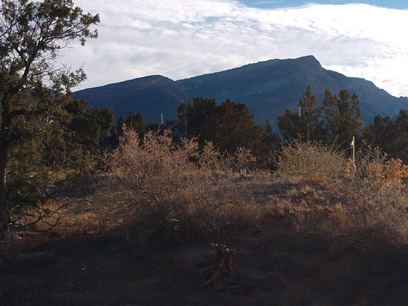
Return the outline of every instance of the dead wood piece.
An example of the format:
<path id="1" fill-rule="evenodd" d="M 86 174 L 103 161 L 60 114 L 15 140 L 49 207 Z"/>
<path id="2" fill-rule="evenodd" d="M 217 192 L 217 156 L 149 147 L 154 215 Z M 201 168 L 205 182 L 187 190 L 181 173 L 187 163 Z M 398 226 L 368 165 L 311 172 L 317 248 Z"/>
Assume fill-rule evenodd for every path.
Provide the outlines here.
<path id="1" fill-rule="evenodd" d="M 221 244 L 215 243 L 217 244 L 212 244 L 216 250 L 215 254 L 217 258 L 213 264 L 209 266 L 203 268 L 199 270 L 200 274 L 203 274 L 207 272 L 211 272 L 212 274 L 209 280 L 203 283 L 203 286 L 215 285 L 213 284 L 218 280 L 230 276 L 234 271 L 232 263 L 232 254 L 236 251 L 233 249 L 229 249 L 225 244 Z"/>

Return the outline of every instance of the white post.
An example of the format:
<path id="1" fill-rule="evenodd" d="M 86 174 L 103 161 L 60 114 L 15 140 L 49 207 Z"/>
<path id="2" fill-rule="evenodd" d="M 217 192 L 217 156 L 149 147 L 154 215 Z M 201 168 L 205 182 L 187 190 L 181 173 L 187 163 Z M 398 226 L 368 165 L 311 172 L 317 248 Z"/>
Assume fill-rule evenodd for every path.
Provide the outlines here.
<path id="1" fill-rule="evenodd" d="M 161 126 L 165 125 L 164 124 L 164 115 L 165 114 L 161 113 Z"/>
<path id="2" fill-rule="evenodd" d="M 301 106 L 299 104 L 298 110 L 298 114 L 300 118 L 302 114 Z"/>
<path id="3" fill-rule="evenodd" d="M 356 155 L 355 146 L 356 148 L 355 140 L 355 136 L 353 136 L 353 139 L 351 144 L 352 146 L 352 158 L 353 164 L 355 167 L 356 161 Z"/>

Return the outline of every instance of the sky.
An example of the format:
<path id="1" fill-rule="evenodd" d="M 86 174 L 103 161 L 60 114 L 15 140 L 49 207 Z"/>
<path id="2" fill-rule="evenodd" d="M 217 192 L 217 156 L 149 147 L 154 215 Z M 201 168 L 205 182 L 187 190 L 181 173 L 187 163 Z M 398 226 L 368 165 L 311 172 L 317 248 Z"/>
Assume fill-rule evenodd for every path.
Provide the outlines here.
<path id="1" fill-rule="evenodd" d="M 351 77 L 360 77 L 372 81 L 379 87 L 396 96 L 408 96 L 408 0 L 379 0 L 351 3 L 341 0 L 326 1 L 274 0 L 103 0 L 94 1 L 74 0 L 85 12 L 100 13 L 101 22 L 97 27 L 99 34 L 98 39 L 88 41 L 85 48 L 74 42 L 61 54 L 60 61 L 75 69 L 82 66 L 89 78 L 76 89 L 83 89 L 155 74 L 159 74 L 176 80 L 237 67 L 247 64 L 277 58 L 282 59 L 313 55 L 318 59 L 324 68 L 337 71 Z"/>
<path id="2" fill-rule="evenodd" d="M 274 8 L 291 7 L 295 7 L 305 5 L 312 3 L 319 4 L 332 4 L 339 5 L 351 3 L 355 2 L 373 5 L 386 8 L 403 9 L 408 9 L 408 1 L 404 0 L 367 0 L 363 1 L 337 0 L 328 1 L 318 0 L 313 1 L 291 0 L 245 0 L 240 2 L 250 7 L 265 8 Z"/>

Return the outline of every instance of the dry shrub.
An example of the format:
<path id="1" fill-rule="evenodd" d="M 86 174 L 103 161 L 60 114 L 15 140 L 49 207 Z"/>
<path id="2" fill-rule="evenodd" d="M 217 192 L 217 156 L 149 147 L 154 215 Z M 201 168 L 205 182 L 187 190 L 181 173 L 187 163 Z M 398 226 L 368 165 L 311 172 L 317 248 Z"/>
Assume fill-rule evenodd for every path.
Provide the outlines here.
<path id="1" fill-rule="evenodd" d="M 288 144 L 283 147 L 281 154 L 279 158 L 277 174 L 278 175 L 283 178 L 289 178 L 298 182 L 307 183 L 332 183 L 333 180 L 341 176 L 343 172 L 344 157 L 343 154 L 330 147 L 317 143 L 296 141 L 292 144 Z"/>
<path id="2" fill-rule="evenodd" d="M 329 220 L 332 210 L 332 206 L 330 200 L 330 196 L 326 186 L 314 185 L 300 183 L 294 185 L 290 188 L 283 190 L 279 193 L 279 200 L 271 205 L 267 205 L 267 210 L 275 216 L 282 217 L 290 221 L 290 227 L 296 231 L 305 232 L 324 232 L 328 230 L 330 231 L 330 220 Z"/>
<path id="3" fill-rule="evenodd" d="M 349 219 L 353 218 L 354 224 L 354 228 L 363 230 L 372 229 L 376 230 L 378 234 L 393 244 L 403 244 L 407 242 L 408 228 L 408 199 L 407 186 L 405 180 L 408 176 L 408 167 L 402 163 L 400 159 L 392 159 L 388 160 L 376 150 L 370 150 L 359 158 L 355 167 L 350 160 L 345 169 L 345 179 L 336 192 L 337 196 L 342 199 L 343 205 L 346 209 L 346 213 Z"/>
<path id="4" fill-rule="evenodd" d="M 327 232 L 333 236 L 340 235 L 346 236 L 371 232 L 376 237 L 397 245 L 408 243 L 408 196 L 406 180 L 408 176 L 408 167 L 398 159 L 387 160 L 385 155 L 378 150 L 370 148 L 360 153 L 355 164 L 350 160 L 346 160 L 343 155 L 327 147 L 317 144 L 297 142 L 284 148 L 278 165 L 278 174 L 289 183 L 297 182 L 296 187 L 289 190 L 282 196 L 275 209 L 289 217 L 297 230 Z"/>
<path id="5" fill-rule="evenodd" d="M 256 172 L 248 173 L 243 180 L 241 169 L 254 158 L 247 150 L 239 149 L 236 154 L 227 156 L 219 153 L 210 142 L 200 151 L 197 139 L 185 139 L 181 145 L 175 145 L 168 132 L 148 132 L 142 140 L 135 132 L 128 130 L 120 144 L 111 156 L 110 169 L 104 184 L 99 186 L 96 197 L 97 204 L 104 207 L 106 217 L 132 226 L 138 242 L 173 232 L 195 233 L 201 235 L 219 233 L 227 227 L 254 220 L 257 209 L 253 199 L 252 193 L 248 187 L 260 174 Z"/>

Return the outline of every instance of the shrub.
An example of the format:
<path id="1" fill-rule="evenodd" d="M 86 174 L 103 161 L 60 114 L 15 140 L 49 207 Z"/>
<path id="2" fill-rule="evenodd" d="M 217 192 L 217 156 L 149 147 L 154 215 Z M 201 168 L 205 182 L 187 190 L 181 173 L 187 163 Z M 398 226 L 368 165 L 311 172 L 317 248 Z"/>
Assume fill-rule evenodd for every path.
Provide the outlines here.
<path id="1" fill-rule="evenodd" d="M 277 175 L 283 178 L 290 178 L 303 183 L 329 183 L 343 174 L 344 160 L 343 154 L 330 147 L 318 143 L 294 141 L 292 144 L 288 144 L 284 146 L 280 155 L 278 164 Z"/>
<path id="2" fill-rule="evenodd" d="M 181 145 L 175 145 L 167 131 L 161 132 L 148 132 L 142 140 L 135 132 L 128 130 L 122 139 L 119 146 L 112 154 L 106 183 L 98 187 L 97 200 L 109 214 L 108 218 L 114 218 L 132 226 L 140 241 L 178 231 L 202 235 L 219 234 L 227 227 L 237 225 L 243 221 L 251 222 L 257 209 L 251 192 L 248 186 L 260 174 L 256 172 L 247 173 L 247 179 L 242 179 L 242 174 L 240 170 L 253 160 L 252 156 L 246 149 L 239 149 L 235 154 L 229 155 L 220 154 L 210 142 L 200 151 L 197 139 L 185 139 Z"/>
<path id="3" fill-rule="evenodd" d="M 286 184 L 296 182 L 295 187 L 283 194 L 274 209 L 279 213 L 288 216 L 297 230 L 318 231 L 332 235 L 354 235 L 358 233 L 370 233 L 371 237 L 380 238 L 394 244 L 400 245 L 408 242 L 408 195 L 406 181 L 408 177 L 408 167 L 398 159 L 387 160 L 386 156 L 377 149 L 369 148 L 359 152 L 355 165 L 350 159 L 346 160 L 342 153 L 318 144 L 294 142 L 294 144 L 285 146 L 279 159 L 278 172 L 279 176 L 286 180 Z"/>
<path id="4" fill-rule="evenodd" d="M 404 165 L 400 159 L 393 159 L 387 160 L 385 156 L 377 149 L 369 149 L 358 157 L 355 167 L 350 160 L 346 166 L 346 178 L 336 191 L 337 196 L 342 199 L 343 205 L 347 210 L 349 215 L 353 215 L 355 220 L 360 222 L 355 222 L 355 227 L 359 227 L 365 230 L 372 228 L 379 230 L 384 237 L 391 242 L 398 244 L 407 243 L 408 227 L 408 197 L 407 188 L 405 180 L 408 176 L 408 166 Z"/>

